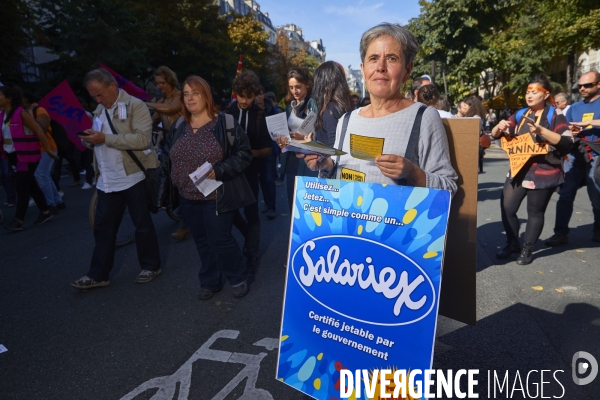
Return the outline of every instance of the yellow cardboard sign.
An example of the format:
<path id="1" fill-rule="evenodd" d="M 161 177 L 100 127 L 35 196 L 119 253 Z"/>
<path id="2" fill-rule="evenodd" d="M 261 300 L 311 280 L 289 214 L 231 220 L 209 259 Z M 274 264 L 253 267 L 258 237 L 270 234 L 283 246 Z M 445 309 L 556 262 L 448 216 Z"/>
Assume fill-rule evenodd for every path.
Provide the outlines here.
<path id="1" fill-rule="evenodd" d="M 547 154 L 549 152 L 547 143 L 536 143 L 530 134 L 525 134 L 514 137 L 515 138 L 504 136 L 501 139 L 501 147 L 507 154 L 509 158 L 511 175 L 513 177 L 516 175 L 532 156 Z"/>
<path id="2" fill-rule="evenodd" d="M 352 157 L 364 160 L 374 161 L 376 157 L 380 156 L 383 152 L 385 138 L 378 138 L 370 137 L 354 134 L 350 134 L 350 152 Z"/>
<path id="3" fill-rule="evenodd" d="M 350 180 L 354 181 L 365 182 L 366 175 L 365 173 L 350 169 L 346 168 L 342 168 L 341 170 L 340 179 L 345 180 Z"/>

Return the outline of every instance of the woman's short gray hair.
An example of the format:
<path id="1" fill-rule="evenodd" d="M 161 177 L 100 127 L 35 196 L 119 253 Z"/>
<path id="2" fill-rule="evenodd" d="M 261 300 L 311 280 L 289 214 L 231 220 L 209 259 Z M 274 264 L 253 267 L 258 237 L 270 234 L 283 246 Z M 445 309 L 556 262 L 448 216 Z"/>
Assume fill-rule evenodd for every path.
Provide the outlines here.
<path id="1" fill-rule="evenodd" d="M 361 60 L 364 62 L 367 50 L 372 41 L 382 36 L 388 36 L 396 40 L 400 45 L 402 49 L 405 62 L 405 66 L 408 66 L 414 59 L 419 50 L 419 46 L 415 37 L 408 29 L 398 24 L 386 23 L 384 22 L 370 29 L 363 33 L 360 43 L 360 50 Z"/>

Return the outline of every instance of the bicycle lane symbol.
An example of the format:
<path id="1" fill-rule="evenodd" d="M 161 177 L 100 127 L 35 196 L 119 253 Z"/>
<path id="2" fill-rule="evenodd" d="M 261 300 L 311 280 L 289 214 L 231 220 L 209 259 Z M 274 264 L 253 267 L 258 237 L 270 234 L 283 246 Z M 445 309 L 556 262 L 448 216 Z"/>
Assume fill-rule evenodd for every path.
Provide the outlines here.
<path id="1" fill-rule="evenodd" d="M 229 339 L 236 339 L 240 332 L 233 330 L 222 330 L 215 333 L 172 375 L 154 378 L 142 384 L 119 400 L 131 400 L 140 394 L 151 389 L 160 389 L 150 400 L 172 400 L 176 391 L 177 383 L 180 383 L 178 400 L 187 400 L 190 392 L 192 365 L 196 360 L 205 360 L 242 364 L 246 366 L 224 387 L 211 400 L 222 400 L 233 391 L 238 384 L 247 378 L 244 391 L 239 400 L 273 400 L 272 395 L 266 390 L 255 387 L 259 372 L 261 360 L 269 354 L 262 352 L 257 355 L 242 353 L 233 353 L 225 351 L 209 349 L 218 338 Z M 268 350 L 272 350 L 278 347 L 279 341 L 273 338 L 264 338 L 253 345 L 264 347 Z"/>

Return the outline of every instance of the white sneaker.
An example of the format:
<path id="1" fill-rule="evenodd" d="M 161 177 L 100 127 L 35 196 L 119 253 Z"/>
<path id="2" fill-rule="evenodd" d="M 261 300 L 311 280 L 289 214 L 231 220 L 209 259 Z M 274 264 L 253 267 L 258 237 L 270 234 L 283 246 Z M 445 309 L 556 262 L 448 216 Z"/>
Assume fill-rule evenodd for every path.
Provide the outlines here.
<path id="1" fill-rule="evenodd" d="M 92 188 L 92 184 L 91 186 L 90 184 L 86 182 L 82 187 L 82 189 L 88 189 Z"/>

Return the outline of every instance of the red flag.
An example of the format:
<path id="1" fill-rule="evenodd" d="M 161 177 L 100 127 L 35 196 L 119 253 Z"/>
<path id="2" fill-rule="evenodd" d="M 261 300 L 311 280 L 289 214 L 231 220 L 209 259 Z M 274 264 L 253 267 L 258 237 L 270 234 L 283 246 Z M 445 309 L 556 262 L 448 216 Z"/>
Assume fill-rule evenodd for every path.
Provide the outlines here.
<path id="1" fill-rule="evenodd" d="M 240 53 L 238 64 L 236 73 L 236 77 L 240 75 L 242 71 L 242 57 L 243 57 Z M 235 93 L 235 92 L 232 91 L 232 99 L 236 99 L 237 97 Z"/>
<path id="2" fill-rule="evenodd" d="M 116 80 L 119 87 L 129 94 L 143 101 L 149 101 L 152 97 L 151 95 L 128 80 L 103 64 L 99 63 L 100 67 L 105 69 L 111 73 Z"/>
<path id="3" fill-rule="evenodd" d="M 83 131 L 92 127 L 92 122 L 79 102 L 76 96 L 68 84 L 67 80 L 64 80 L 41 100 L 37 104 L 45 109 L 51 118 L 62 125 L 67 133 L 68 138 L 82 151 L 85 149 L 77 133 Z"/>

